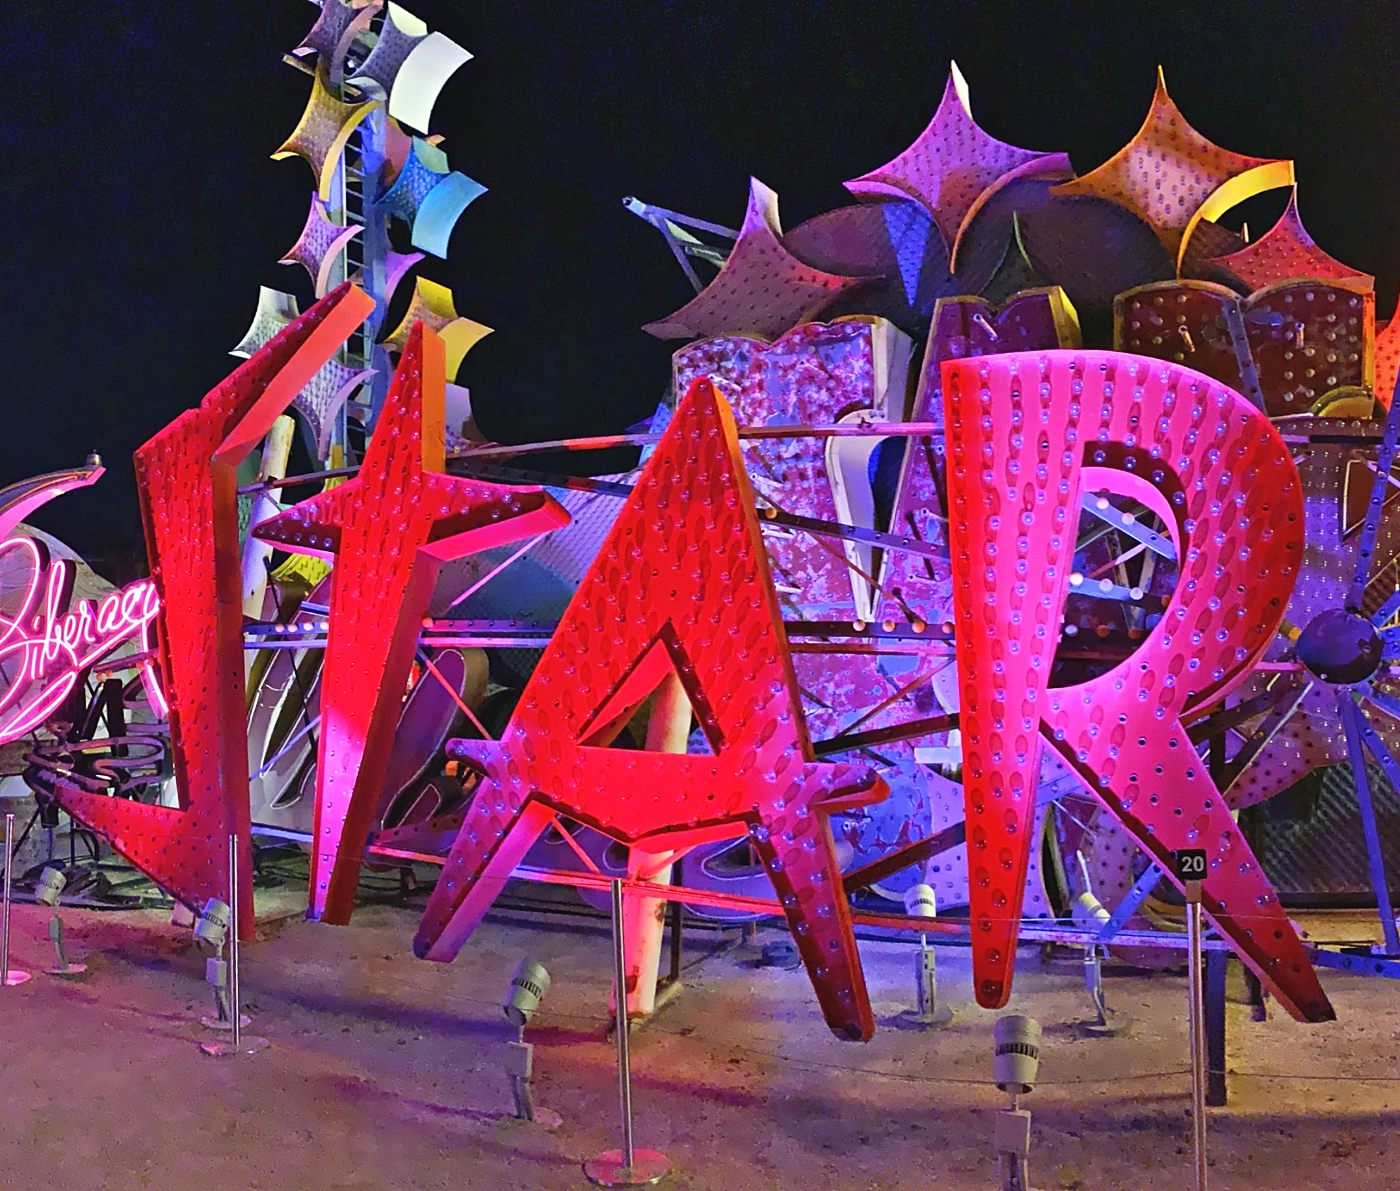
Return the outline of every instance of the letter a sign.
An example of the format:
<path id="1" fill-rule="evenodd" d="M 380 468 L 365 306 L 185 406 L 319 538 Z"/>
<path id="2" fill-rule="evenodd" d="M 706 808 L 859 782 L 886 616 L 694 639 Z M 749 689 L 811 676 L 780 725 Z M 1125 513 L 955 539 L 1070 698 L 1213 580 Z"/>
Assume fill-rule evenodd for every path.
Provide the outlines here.
<path id="1" fill-rule="evenodd" d="M 884 797 L 884 783 L 864 766 L 814 763 L 750 487 L 729 408 L 707 380 L 692 385 L 558 627 L 499 742 L 459 741 L 452 748 L 483 776 L 419 929 L 414 950 L 430 959 L 451 960 L 535 839 L 559 812 L 627 843 L 653 839 L 655 851 L 748 833 L 774 884 L 828 1023 L 842 1038 L 869 1038 L 873 1025 L 827 816 Z M 678 675 L 709 745 L 710 755 L 682 755 L 608 748 L 637 708 L 673 670 Z"/>

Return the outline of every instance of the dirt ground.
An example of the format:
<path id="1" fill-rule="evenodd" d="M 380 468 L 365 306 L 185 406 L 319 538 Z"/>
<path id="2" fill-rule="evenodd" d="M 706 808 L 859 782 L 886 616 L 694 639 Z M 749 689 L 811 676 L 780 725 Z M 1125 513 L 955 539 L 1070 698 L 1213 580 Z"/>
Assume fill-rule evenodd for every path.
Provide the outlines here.
<path id="1" fill-rule="evenodd" d="M 71 949 L 92 965 L 81 984 L 44 976 L 0 993 L 0 1186 L 50 1184 L 66 1188 L 583 1188 L 580 1161 L 618 1142 L 614 1045 L 604 1035 L 611 960 L 604 921 L 509 912 L 493 914 L 453 966 L 415 961 L 408 950 L 417 915 L 410 907 L 366 906 L 348 929 L 305 923 L 284 902 L 263 904 L 265 939 L 245 948 L 243 996 L 272 1047 L 253 1057 L 215 1060 L 199 1054 L 197 1015 L 209 1008 L 201 955 L 158 912 L 66 913 Z M 960 1008 L 951 1028 L 930 1033 L 883 1027 L 869 1045 L 836 1042 L 822 1025 L 803 972 L 754 967 L 743 951 L 706 955 L 733 936 L 698 931 L 687 934 L 685 990 L 633 1036 L 638 1143 L 664 1150 L 675 1166 L 667 1185 L 684 1188 L 994 1188 L 989 1119 L 1003 1100 L 989 1082 L 993 1014 L 969 1005 L 966 953 L 940 949 L 942 988 Z M 1400 1095 L 1400 988 L 1389 981 L 1325 974 L 1340 1021 L 1304 1027 L 1276 1013 L 1256 1024 L 1242 1005 L 1230 1005 L 1230 1106 L 1210 1113 L 1211 1188 L 1343 1188 L 1353 1191 L 1399 1187 L 1396 1096 Z M 1174 975 L 1109 977 L 1108 998 L 1133 1024 L 1125 1038 L 1078 1039 L 1070 1028 L 1088 1009 L 1076 964 L 1045 965 L 1027 948 L 1011 1009 L 1036 1015 L 1047 1029 L 1040 1084 L 1024 1103 L 1033 1111 L 1032 1183 L 1047 1189 L 1177 1188 L 1191 1186 L 1184 978 Z M 533 1025 L 537 1102 L 563 1117 L 556 1129 L 511 1121 L 503 1048 L 511 1033 L 499 1006 L 512 969 L 527 954 L 547 964 L 555 983 Z M 867 942 L 861 948 L 877 1016 L 885 1027 L 913 997 L 910 945 Z M 15 908 L 15 964 L 39 972 L 49 961 L 44 910 L 21 904 Z"/>

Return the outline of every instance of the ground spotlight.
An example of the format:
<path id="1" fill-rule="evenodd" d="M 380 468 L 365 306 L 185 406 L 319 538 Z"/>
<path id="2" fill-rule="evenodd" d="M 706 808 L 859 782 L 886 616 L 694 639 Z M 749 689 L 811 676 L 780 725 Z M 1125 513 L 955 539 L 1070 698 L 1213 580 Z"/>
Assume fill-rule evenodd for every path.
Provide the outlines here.
<path id="1" fill-rule="evenodd" d="M 953 1018 L 952 1008 L 938 1003 L 935 951 L 929 945 L 926 933 L 920 932 L 919 947 L 914 956 L 917 1008 L 903 1011 L 899 1016 L 899 1023 L 924 1028 L 937 1028 L 947 1025 Z M 937 917 L 937 901 L 933 888 L 924 882 L 910 887 L 904 894 L 905 911 L 910 917 L 932 919 Z"/>
<path id="2" fill-rule="evenodd" d="M 1076 1032 L 1086 1036 L 1105 1037 L 1120 1035 L 1128 1029 L 1128 1020 L 1107 1006 L 1103 980 L 1103 966 L 1104 948 L 1091 940 L 1084 948 L 1083 975 L 1085 989 L 1089 996 L 1093 1012 L 1092 1018 L 1075 1023 Z M 1112 916 L 1088 887 L 1088 872 L 1080 855 L 1081 869 L 1085 882 L 1085 889 L 1076 896 L 1075 902 L 1090 930 L 1098 933 L 1107 938 L 1112 934 Z"/>
<path id="3" fill-rule="evenodd" d="M 995 1025 L 994 1080 L 997 1087 L 1008 1094 L 1011 1105 L 997 1114 L 994 1135 L 1002 1178 L 1003 1191 L 1030 1191 L 1028 1168 L 1031 1116 L 1028 1110 L 1018 1108 L 1018 1097 L 1029 1093 L 1034 1087 L 1039 1070 L 1042 1029 L 1035 1019 L 1020 1015 L 1010 1015 L 999 1018 Z"/>
<path id="4" fill-rule="evenodd" d="M 231 912 L 228 904 L 217 898 L 210 898 L 197 918 L 193 927 L 194 938 L 216 950 L 221 952 L 227 940 Z"/>
<path id="5" fill-rule="evenodd" d="M 508 996 L 502 1007 L 507 1019 L 521 1031 L 536 1011 L 551 985 L 550 975 L 543 965 L 534 960 L 522 960 L 513 973 L 510 983 Z"/>
<path id="6" fill-rule="evenodd" d="M 994 1078 L 999 1089 L 1008 1093 L 1014 1099 L 1033 1090 L 1039 1068 L 1042 1031 L 1040 1024 L 1035 1019 L 1021 1015 L 1006 1015 L 996 1021 L 995 1029 Z"/>
<path id="7" fill-rule="evenodd" d="M 913 917 L 921 917 L 932 918 L 937 916 L 937 905 L 935 892 L 931 886 L 922 883 L 913 886 L 904 893 L 904 901 L 906 913 Z"/>
<path id="8" fill-rule="evenodd" d="M 536 1114 L 532 1090 L 533 1045 L 524 1041 L 524 1029 L 550 988 L 551 978 L 542 964 L 528 959 L 520 961 L 511 978 L 508 994 L 503 1006 L 504 1014 L 518 1032 L 517 1040 L 507 1043 L 506 1071 L 511 1083 L 517 1119 L 535 1121 Z"/>
<path id="9" fill-rule="evenodd" d="M 218 898 L 209 898 L 195 920 L 193 934 L 196 940 L 213 951 L 206 959 L 205 981 L 213 988 L 216 1014 L 201 1016 L 200 1023 L 207 1028 L 217 1030 L 232 1030 L 232 1023 L 228 995 L 229 968 L 224 952 L 229 935 L 231 911 L 228 903 Z M 251 1024 L 251 1018 L 244 1015 L 240 1024 L 245 1025 Z"/>
<path id="10" fill-rule="evenodd" d="M 40 903 L 50 907 L 53 911 L 49 925 L 49 936 L 54 945 L 56 957 L 55 966 L 47 970 L 50 975 L 74 977 L 87 972 L 87 964 L 70 962 L 65 951 L 63 924 L 59 910 L 61 895 L 67 884 L 67 876 L 61 868 L 47 865 L 42 871 L 36 885 L 35 896 Z"/>
<path id="11" fill-rule="evenodd" d="M 36 898 L 39 902 L 52 908 L 58 906 L 61 894 L 67 883 L 67 878 L 61 869 L 51 866 L 46 866 L 41 873 L 36 888 Z"/>

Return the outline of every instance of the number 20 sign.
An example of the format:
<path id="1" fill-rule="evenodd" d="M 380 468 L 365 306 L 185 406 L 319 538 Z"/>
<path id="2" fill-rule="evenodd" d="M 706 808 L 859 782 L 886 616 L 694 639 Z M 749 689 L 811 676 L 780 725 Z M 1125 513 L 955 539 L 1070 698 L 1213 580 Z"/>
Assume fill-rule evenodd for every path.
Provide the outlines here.
<path id="1" fill-rule="evenodd" d="M 1207 872 L 1207 856 L 1205 850 L 1200 848 L 1178 849 L 1174 854 L 1175 873 L 1180 882 L 1203 881 Z"/>

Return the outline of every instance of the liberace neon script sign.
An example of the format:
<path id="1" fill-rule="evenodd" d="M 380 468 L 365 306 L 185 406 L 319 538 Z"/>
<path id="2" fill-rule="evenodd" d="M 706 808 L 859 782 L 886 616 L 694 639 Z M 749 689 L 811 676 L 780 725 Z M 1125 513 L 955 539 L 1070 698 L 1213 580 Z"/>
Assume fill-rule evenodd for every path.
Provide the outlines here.
<path id="1" fill-rule="evenodd" d="M 4 577 L 4 591 L 0 598 L 0 743 L 11 741 L 44 724 L 65 701 L 87 669 L 128 641 L 137 640 L 144 653 L 149 654 L 154 621 L 160 609 L 160 598 L 152 580 L 144 579 L 95 600 L 71 601 L 75 569 L 71 561 L 51 559 L 43 544 L 27 537 L 14 537 L 0 544 L 0 576 Z M 150 656 L 139 662 L 151 702 L 161 715 L 165 706 Z"/>

